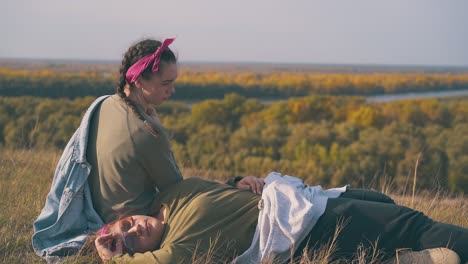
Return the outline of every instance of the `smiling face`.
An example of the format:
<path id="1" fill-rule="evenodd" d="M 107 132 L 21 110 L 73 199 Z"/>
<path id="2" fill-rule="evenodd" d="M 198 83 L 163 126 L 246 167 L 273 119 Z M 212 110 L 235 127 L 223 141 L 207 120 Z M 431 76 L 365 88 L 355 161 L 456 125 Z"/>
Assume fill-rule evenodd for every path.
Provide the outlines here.
<path id="1" fill-rule="evenodd" d="M 174 83 L 178 76 L 178 68 L 177 63 L 173 62 L 166 63 L 164 62 L 160 62 L 160 68 L 158 72 L 153 74 L 147 79 L 143 78 L 139 78 L 136 85 L 141 89 L 142 96 L 147 104 L 159 105 L 168 100 L 171 95 L 175 93 Z"/>
<path id="2" fill-rule="evenodd" d="M 128 249 L 127 251 L 131 253 L 135 252 L 142 253 L 148 251 L 152 251 L 159 248 L 164 231 L 165 225 L 161 221 L 154 217 L 139 215 L 134 215 L 114 222 L 108 229 L 106 233 L 113 233 L 118 234 L 118 239 L 120 239 L 124 242 L 124 246 Z"/>

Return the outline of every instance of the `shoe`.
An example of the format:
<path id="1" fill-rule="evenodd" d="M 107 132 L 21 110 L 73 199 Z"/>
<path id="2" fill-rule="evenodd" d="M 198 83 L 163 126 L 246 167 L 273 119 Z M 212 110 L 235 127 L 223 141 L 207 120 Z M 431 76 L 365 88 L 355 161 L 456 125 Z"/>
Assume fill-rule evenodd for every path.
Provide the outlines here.
<path id="1" fill-rule="evenodd" d="M 397 250 L 395 257 L 384 262 L 386 264 L 460 264 L 460 259 L 457 253 L 447 248 L 435 248 L 419 251 L 409 251 Z"/>

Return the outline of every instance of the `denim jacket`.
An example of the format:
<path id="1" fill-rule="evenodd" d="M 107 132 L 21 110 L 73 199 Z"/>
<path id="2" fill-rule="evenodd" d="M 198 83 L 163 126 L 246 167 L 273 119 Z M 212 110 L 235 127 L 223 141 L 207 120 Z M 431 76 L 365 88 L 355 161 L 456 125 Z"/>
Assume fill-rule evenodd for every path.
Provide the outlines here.
<path id="1" fill-rule="evenodd" d="M 92 115 L 97 108 L 109 95 L 99 97 L 93 102 L 86 112 L 79 127 L 75 132 L 66 147 L 60 159 L 55 171 L 50 191 L 47 196 L 46 203 L 39 216 L 33 225 L 34 229 L 34 233 L 32 237 L 32 245 L 36 254 L 44 258 L 50 263 L 60 262 L 64 256 L 76 254 L 80 248 L 84 245 L 88 235 L 96 231 L 104 225 L 103 221 L 94 209 L 92 201 L 90 189 L 87 181 L 91 168 L 90 164 L 86 161 L 86 152 L 89 127 Z"/>

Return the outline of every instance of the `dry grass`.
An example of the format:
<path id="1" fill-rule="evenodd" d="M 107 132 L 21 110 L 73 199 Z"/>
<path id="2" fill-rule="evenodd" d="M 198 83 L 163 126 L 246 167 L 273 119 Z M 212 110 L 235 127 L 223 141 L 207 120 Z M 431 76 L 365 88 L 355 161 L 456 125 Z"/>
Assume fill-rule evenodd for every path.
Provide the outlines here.
<path id="1" fill-rule="evenodd" d="M 0 150 L 0 263 L 43 263 L 42 259 L 35 255 L 31 247 L 32 225 L 45 203 L 45 198 L 49 190 L 56 164 L 59 158 L 60 153 L 55 151 Z M 413 207 L 423 212 L 435 220 L 468 227 L 468 200 L 465 196 L 451 197 L 443 196 L 438 192 L 415 196 Z M 330 263 L 330 255 L 333 250 L 333 244 L 314 252 L 305 252 L 299 263 Z M 358 248 L 354 259 L 345 261 L 349 263 L 379 263 L 379 255 L 376 250 L 364 248 Z M 95 257 L 81 257 L 77 258 L 70 258 L 66 263 L 86 263 L 99 262 Z M 408 206 L 411 204 L 411 196 L 392 196 L 397 203 Z M 193 261 L 197 263 L 208 263 L 209 256 L 201 257 L 196 256 Z M 200 171 L 196 174 L 206 177 L 210 177 L 210 173 Z M 333 263 L 343 263 L 345 260 L 338 260 Z M 189 174 L 196 173 L 191 170 Z"/>

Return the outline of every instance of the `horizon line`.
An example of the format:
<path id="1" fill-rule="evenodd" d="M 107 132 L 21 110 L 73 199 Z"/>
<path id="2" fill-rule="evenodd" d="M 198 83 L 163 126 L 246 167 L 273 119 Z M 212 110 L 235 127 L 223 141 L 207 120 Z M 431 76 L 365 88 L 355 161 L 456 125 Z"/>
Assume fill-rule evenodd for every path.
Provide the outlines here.
<path id="1" fill-rule="evenodd" d="M 316 66 L 347 67 L 389 67 L 394 68 L 398 67 L 407 68 L 449 68 L 468 69 L 468 65 L 431 64 L 404 64 L 382 63 L 335 63 L 313 62 L 285 62 L 263 61 L 220 61 L 212 60 L 214 61 L 180 60 L 179 63 L 184 64 L 222 64 L 227 65 L 231 64 L 254 65 L 275 65 L 280 66 L 284 65 L 289 66 Z M 16 57 L 0 57 L 0 61 L 24 61 L 47 62 L 92 63 L 120 63 L 120 60 L 106 59 L 61 58 L 42 58 L 38 57 L 34 58 Z"/>

